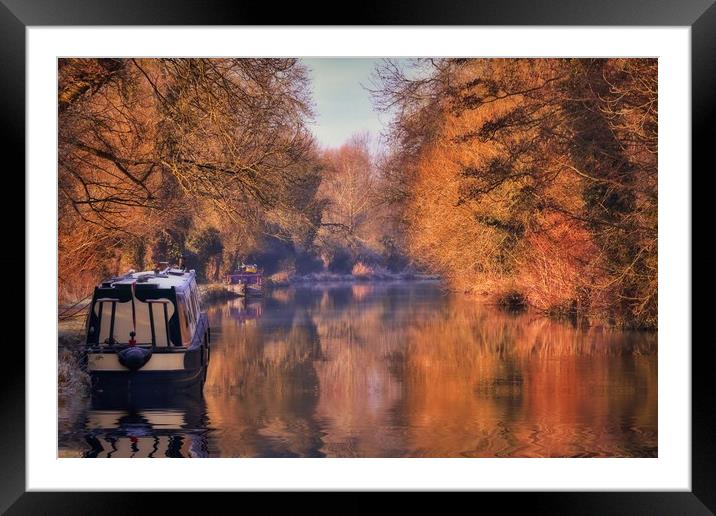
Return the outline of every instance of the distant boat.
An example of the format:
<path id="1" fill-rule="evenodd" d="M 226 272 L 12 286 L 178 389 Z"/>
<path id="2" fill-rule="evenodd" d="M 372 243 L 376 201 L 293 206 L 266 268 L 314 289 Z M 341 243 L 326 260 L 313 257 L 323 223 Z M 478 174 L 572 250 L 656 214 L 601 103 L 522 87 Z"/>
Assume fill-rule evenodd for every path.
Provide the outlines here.
<path id="1" fill-rule="evenodd" d="M 85 354 L 87 370 L 90 374 L 94 390 L 114 392 L 129 389 L 145 393 L 168 390 L 174 392 L 202 386 L 206 378 L 209 359 L 210 332 L 206 313 L 202 310 L 194 271 L 167 267 L 163 270 L 132 273 L 106 280 L 96 287 L 89 308 Z"/>
<path id="2" fill-rule="evenodd" d="M 247 265 L 241 264 L 235 272 L 226 275 L 226 284 L 228 289 L 243 297 L 253 297 L 262 295 L 263 283 L 263 269 L 258 268 L 256 264 Z"/>

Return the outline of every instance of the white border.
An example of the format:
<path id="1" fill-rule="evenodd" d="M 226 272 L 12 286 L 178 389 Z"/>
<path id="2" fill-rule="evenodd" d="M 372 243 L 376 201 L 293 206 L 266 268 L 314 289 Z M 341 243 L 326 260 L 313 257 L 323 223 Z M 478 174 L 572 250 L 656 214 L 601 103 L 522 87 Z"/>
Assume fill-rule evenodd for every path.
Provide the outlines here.
<path id="1" fill-rule="evenodd" d="M 27 490 L 264 489 L 378 489 L 577 490 L 690 490 L 690 201 L 690 28 L 217 28 L 56 28 L 32 27 L 27 29 L 27 259 Z M 56 459 L 56 298 L 48 293 L 56 283 L 56 60 L 58 56 L 101 56 L 399 56 L 659 56 L 659 300 L 659 459 L 283 459 L 105 460 Z"/>

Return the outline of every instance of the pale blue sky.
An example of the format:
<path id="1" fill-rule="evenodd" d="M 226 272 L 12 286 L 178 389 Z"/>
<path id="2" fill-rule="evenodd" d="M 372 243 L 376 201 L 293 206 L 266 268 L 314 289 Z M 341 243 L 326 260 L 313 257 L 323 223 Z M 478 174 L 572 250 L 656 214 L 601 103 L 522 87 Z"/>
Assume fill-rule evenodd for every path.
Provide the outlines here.
<path id="1" fill-rule="evenodd" d="M 313 86 L 313 97 L 315 102 L 316 122 L 312 129 L 320 145 L 324 147 L 338 147 L 354 134 L 368 131 L 371 135 L 375 144 L 383 128 L 378 112 L 374 112 L 370 94 L 360 84 L 370 86 L 369 79 L 375 66 L 382 59 L 362 58 L 311 58 L 303 60 L 310 70 Z M 381 116 L 387 123 L 386 115 Z"/>

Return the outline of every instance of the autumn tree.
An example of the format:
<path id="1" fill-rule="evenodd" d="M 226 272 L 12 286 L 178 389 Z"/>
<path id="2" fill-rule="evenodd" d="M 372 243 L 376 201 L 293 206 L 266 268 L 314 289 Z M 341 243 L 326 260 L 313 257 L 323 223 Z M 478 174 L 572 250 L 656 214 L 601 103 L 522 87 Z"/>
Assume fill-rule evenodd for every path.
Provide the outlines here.
<path id="1" fill-rule="evenodd" d="M 384 194 L 385 184 L 377 169 L 377 157 L 371 149 L 370 137 L 366 134 L 357 134 L 339 148 L 326 150 L 323 154 L 324 165 L 319 193 L 320 197 L 325 200 L 325 207 L 322 218 L 320 236 L 325 248 L 333 258 L 345 262 L 340 268 L 350 268 L 356 261 L 371 262 L 381 261 L 395 228 Z"/>
<path id="2" fill-rule="evenodd" d="M 605 317 L 620 324 L 647 326 L 656 325 L 656 130 L 657 104 L 656 61 L 647 59 L 444 59 L 415 61 L 410 68 L 389 60 L 377 70 L 374 92 L 378 108 L 395 113 L 391 130 L 392 158 L 386 161 L 386 176 L 392 178 L 395 201 L 403 208 L 409 251 L 426 266 L 450 279 L 456 287 L 525 301 L 547 312 Z"/>
<path id="3" fill-rule="evenodd" d="M 271 213 L 285 232 L 304 230 L 313 214 L 304 214 L 293 200 L 316 186 L 314 142 L 305 124 L 312 114 L 306 70 L 296 59 L 61 59 L 59 63 L 59 161 L 60 285 L 78 285 L 82 291 L 101 274 L 119 269 L 126 257 L 126 243 L 152 239 L 157 235 L 181 234 L 182 245 L 196 210 L 213 211 L 220 231 L 232 234 L 246 230 L 248 220 L 263 220 L 265 213 Z"/>

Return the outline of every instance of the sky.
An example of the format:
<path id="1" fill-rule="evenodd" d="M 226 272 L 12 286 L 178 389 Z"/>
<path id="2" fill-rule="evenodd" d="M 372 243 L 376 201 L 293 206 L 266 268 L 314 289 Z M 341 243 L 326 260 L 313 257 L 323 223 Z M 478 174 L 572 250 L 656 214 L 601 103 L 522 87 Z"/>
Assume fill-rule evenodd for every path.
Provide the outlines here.
<path id="1" fill-rule="evenodd" d="M 379 114 L 374 111 L 370 93 L 360 85 L 370 86 L 370 76 L 375 66 L 382 59 L 356 58 L 312 58 L 302 60 L 309 67 L 313 85 L 313 93 L 316 115 L 312 130 L 320 145 L 324 147 L 338 147 L 354 134 L 362 132 L 369 132 L 376 143 L 383 128 Z M 386 123 L 386 115 L 381 115 Z"/>

